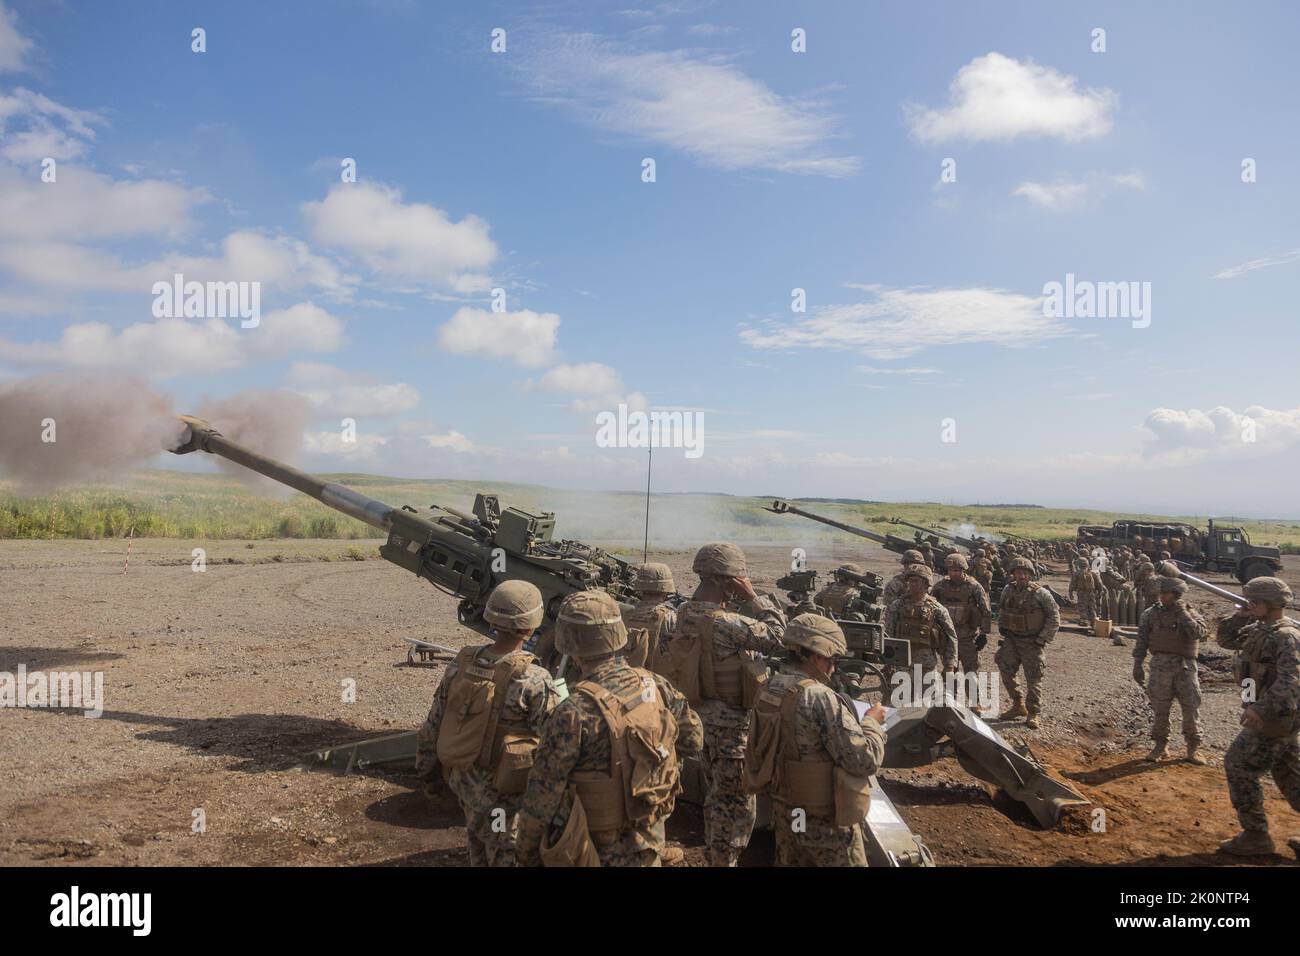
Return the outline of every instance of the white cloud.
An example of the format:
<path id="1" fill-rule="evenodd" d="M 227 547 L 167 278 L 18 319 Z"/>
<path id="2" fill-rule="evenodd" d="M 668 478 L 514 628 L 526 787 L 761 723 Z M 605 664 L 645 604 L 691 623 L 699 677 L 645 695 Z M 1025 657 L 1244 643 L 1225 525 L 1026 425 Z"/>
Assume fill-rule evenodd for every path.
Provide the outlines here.
<path id="1" fill-rule="evenodd" d="M 1078 89 L 1078 79 L 1026 60 L 1022 62 L 995 52 L 974 59 L 959 70 L 949 86 L 950 102 L 946 107 L 931 109 L 913 104 L 905 105 L 905 117 L 912 134 L 923 143 L 934 144 L 951 140 L 1006 141 L 1021 137 L 1053 137 L 1072 142 L 1106 135 L 1112 127 L 1112 114 L 1118 98 L 1111 89 Z"/>
<path id="2" fill-rule="evenodd" d="M 1239 265 L 1222 270 L 1215 274 L 1214 278 L 1221 279 L 1228 279 L 1237 278 L 1252 271 L 1277 265 L 1291 264 L 1300 261 L 1300 248 L 1279 255 L 1255 259 Z"/>
<path id="3" fill-rule="evenodd" d="M 1088 190 L 1086 183 L 1076 182 L 1059 182 L 1051 184 L 1031 182 L 1023 182 L 1017 186 L 1011 195 L 1024 197 L 1034 204 L 1049 209 L 1060 211 L 1077 207 Z"/>
<path id="4" fill-rule="evenodd" d="M 92 126 L 105 124 L 104 119 L 96 113 L 67 107 L 41 94 L 19 87 L 11 93 L 0 92 L 0 155 L 14 163 L 33 163 L 49 156 L 61 161 L 77 158 L 85 153 L 95 136 Z"/>
<path id="5" fill-rule="evenodd" d="M 166 319 L 135 323 L 117 331 L 106 323 L 90 322 L 67 325 L 56 342 L 16 343 L 0 338 L 0 359 L 27 366 L 52 366 L 71 369 L 106 369 L 143 372 L 159 379 L 235 368 L 293 353 L 336 351 L 343 343 L 342 322 L 312 303 L 300 303 L 289 308 L 264 314 L 258 328 L 240 329 L 237 324 L 220 320 Z"/>
<path id="6" fill-rule="evenodd" d="M 857 351 L 879 360 L 901 359 L 931 347 L 988 342 L 1009 347 L 1026 346 L 1073 333 L 1063 321 L 1043 316 L 1042 298 L 986 288 L 948 289 L 908 289 L 877 289 L 874 301 L 856 304 L 827 306 L 808 318 L 795 323 L 770 323 L 761 329 L 743 328 L 740 339 L 755 348 L 772 349 L 816 348 Z"/>
<path id="7" fill-rule="evenodd" d="M 313 253 L 303 241 L 284 236 L 272 237 L 246 230 L 227 235 L 218 256 L 187 256 L 170 253 L 154 261 L 138 265 L 126 265 L 115 254 L 87 246 L 57 241 L 0 242 L 0 265 L 27 282 L 67 289 L 138 292 L 144 301 L 152 302 L 154 282 L 171 281 L 176 273 L 183 274 L 186 281 L 257 281 L 270 288 L 294 291 L 311 287 L 338 298 L 349 296 L 354 278 L 341 274 L 331 261 Z"/>
<path id="8" fill-rule="evenodd" d="M 1300 409 L 1276 410 L 1257 405 L 1246 408 L 1243 414 L 1224 406 L 1216 406 L 1208 410 L 1157 408 L 1146 417 L 1142 427 L 1151 439 L 1147 450 L 1156 454 L 1192 449 L 1240 452 L 1250 450 L 1251 446 L 1272 449 L 1300 444 Z"/>
<path id="9" fill-rule="evenodd" d="M 287 387 L 303 396 L 314 410 L 326 414 L 356 417 L 365 416 L 386 416 L 404 413 L 418 406 L 420 399 L 418 390 L 406 383 L 375 383 L 363 377 L 332 366 L 313 362 L 297 362 L 291 367 L 287 380 Z"/>
<path id="10" fill-rule="evenodd" d="M 444 349 L 455 354 L 483 356 L 508 359 L 523 367 L 535 367 L 547 364 L 554 359 L 556 336 L 561 317 L 553 313 L 539 313 L 528 310 L 501 313 L 463 306 L 438 331 L 438 344 Z"/>
<path id="11" fill-rule="evenodd" d="M 207 199 L 206 192 L 159 180 L 116 181 L 85 168 L 60 164 L 56 183 L 42 183 L 37 177 L 0 165 L 0 240 L 86 240 L 146 235 L 175 235 L 188 226 L 191 208 Z"/>
<path id="12" fill-rule="evenodd" d="M 1146 181 L 1142 173 L 1137 171 L 1119 174 L 1095 174 L 1082 181 L 1073 181 L 1061 179 L 1051 183 L 1028 181 L 1020 183 L 1011 195 L 1024 197 L 1034 204 L 1055 211 L 1068 211 L 1084 205 L 1086 201 L 1102 196 L 1116 186 L 1133 189 L 1145 189 Z"/>
<path id="13" fill-rule="evenodd" d="M 559 365 L 547 371 L 538 381 L 524 383 L 529 388 L 571 396 L 570 410 L 583 414 L 616 409 L 619 404 L 627 404 L 630 410 L 646 410 L 647 404 L 645 396 L 637 392 L 627 392 L 620 374 L 610 366 L 595 362 Z"/>
<path id="14" fill-rule="evenodd" d="M 17 26 L 17 19 L 13 12 L 7 9 L 4 4 L 0 2 L 0 72 L 20 72 L 26 69 L 26 57 L 33 44 L 31 40 L 20 33 Z"/>
<path id="15" fill-rule="evenodd" d="M 858 366 L 858 370 L 868 374 L 877 375 L 940 375 L 944 372 L 939 368 L 922 367 L 892 368 L 885 368 L 869 366 Z"/>
<path id="16" fill-rule="evenodd" d="M 847 176 L 859 169 L 858 157 L 831 154 L 829 145 L 835 134 L 835 123 L 820 103 L 781 96 L 722 59 L 697 57 L 685 52 L 629 52 L 590 34 L 562 36 L 526 61 L 525 70 L 539 100 L 564 105 L 591 126 L 635 137 L 684 152 L 703 164 L 727 170 L 762 169 L 808 175 Z"/>
<path id="17" fill-rule="evenodd" d="M 399 190 L 380 185 L 356 183 L 335 185 L 323 200 L 305 203 L 302 210 L 316 242 L 347 251 L 384 278 L 446 286 L 462 292 L 483 291 L 490 285 L 487 277 L 472 274 L 493 264 L 499 252 L 490 237 L 487 222 L 471 214 L 455 223 L 444 211 L 424 203 L 404 203 Z"/>

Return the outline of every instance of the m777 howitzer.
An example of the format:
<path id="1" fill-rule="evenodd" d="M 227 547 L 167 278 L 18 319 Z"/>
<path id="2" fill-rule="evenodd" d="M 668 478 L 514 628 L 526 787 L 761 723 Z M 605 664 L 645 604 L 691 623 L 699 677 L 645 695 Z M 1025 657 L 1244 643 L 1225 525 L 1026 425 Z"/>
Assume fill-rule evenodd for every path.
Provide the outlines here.
<path id="1" fill-rule="evenodd" d="M 780 514 L 794 514 L 876 542 L 889 551 L 900 554 L 910 550 L 918 550 L 918 542 L 889 534 L 880 534 L 874 531 L 848 524 L 804 510 L 785 500 L 775 499 L 766 510 Z M 954 553 L 955 549 L 940 545 L 934 549 L 941 561 L 950 553 Z"/>
<path id="2" fill-rule="evenodd" d="M 461 623 L 486 634 L 488 629 L 481 613 L 490 590 L 505 580 L 524 580 L 536 585 L 542 594 L 548 621 L 552 621 L 564 597 L 579 590 L 602 589 L 624 602 L 632 600 L 633 565 L 609 553 L 577 541 L 553 540 L 555 517 L 552 513 L 532 514 L 513 507 L 501 511 L 496 495 L 477 494 L 472 515 L 435 504 L 421 511 L 406 505 L 394 507 L 338 484 L 326 482 L 229 440 L 202 419 L 181 415 L 188 431 L 173 453 L 185 454 L 200 450 L 217 455 L 299 491 L 388 535 L 379 555 L 460 599 L 458 618 Z M 536 652 L 546 666 L 554 666 L 551 635 L 544 624 Z"/>

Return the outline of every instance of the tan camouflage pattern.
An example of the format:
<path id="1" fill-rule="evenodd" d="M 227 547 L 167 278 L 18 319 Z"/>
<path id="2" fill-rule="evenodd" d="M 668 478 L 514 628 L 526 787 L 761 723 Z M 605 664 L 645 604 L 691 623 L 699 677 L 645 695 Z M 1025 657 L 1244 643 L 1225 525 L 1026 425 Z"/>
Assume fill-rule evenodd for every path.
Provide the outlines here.
<path id="1" fill-rule="evenodd" d="M 928 593 L 921 596 L 920 603 L 903 597 L 891 602 L 883 620 L 884 636 L 892 638 L 897 636 L 900 613 L 905 605 L 909 606 L 924 602 L 928 605 L 932 614 L 932 627 L 931 646 L 928 655 L 924 649 L 914 645 L 912 651 L 913 664 L 920 664 L 923 672 L 941 667 L 945 670 L 955 669 L 958 649 L 957 634 L 947 609 L 937 600 Z"/>
<path id="2" fill-rule="evenodd" d="M 446 784 L 456 796 L 465 816 L 470 866 L 514 866 L 518 823 L 519 795 L 500 795 L 493 786 L 495 767 L 485 768 L 474 766 L 463 770 L 451 770 L 446 773 Z M 538 736 L 559 702 L 559 693 L 547 670 L 531 663 L 521 676 L 507 684 L 501 720 L 526 724 Z M 432 772 L 437 763 L 436 744 L 448 692 L 457 671 L 454 661 L 447 668 L 437 688 L 429 714 L 417 733 L 416 772 L 424 774 Z M 505 658 L 520 655 L 532 657 L 522 650 L 506 656 L 494 653 L 487 644 L 476 653 L 476 662 L 490 667 Z"/>
<path id="3" fill-rule="evenodd" d="M 906 577 L 914 567 L 926 567 L 923 565 L 905 564 L 901 572 L 888 582 L 882 594 L 881 601 L 887 608 L 893 601 L 902 597 L 906 592 Z"/>
<path id="4" fill-rule="evenodd" d="M 1092 569 L 1076 570 L 1071 573 L 1068 597 L 1078 602 L 1078 622 L 1085 627 L 1091 627 L 1093 623 L 1100 615 L 1100 602 L 1105 592 L 1103 583 L 1098 573 Z"/>
<path id="5" fill-rule="evenodd" d="M 1293 809 L 1300 812 L 1300 629 L 1289 619 L 1271 622 L 1254 622 L 1233 615 L 1219 623 L 1216 638 L 1220 646 L 1237 651 L 1252 649 L 1259 660 L 1272 660 L 1274 675 L 1269 685 L 1258 687 L 1253 707 L 1266 719 L 1283 719 L 1290 715 L 1290 734 L 1278 737 L 1270 737 L 1244 726 L 1225 754 L 1224 765 L 1231 800 L 1243 830 L 1261 832 L 1268 831 L 1261 777 L 1268 772 Z"/>
<path id="6" fill-rule="evenodd" d="M 795 751 L 799 759 L 829 759 L 848 773 L 858 776 L 869 776 L 876 773 L 883 759 L 885 735 L 879 724 L 869 717 L 860 723 L 852 704 L 821 682 L 805 687 L 799 694 L 794 710 Z M 809 866 L 828 867 L 867 866 L 867 859 L 861 826 L 840 827 L 830 818 L 793 813 L 795 809 L 774 798 L 772 807 L 777 866 Z M 773 692 L 783 693 L 812 675 L 793 665 L 786 664 L 770 681 Z"/>
<path id="7" fill-rule="evenodd" d="M 999 603 L 1003 607 L 1023 603 L 1027 600 L 1036 601 L 1045 614 L 1045 623 L 1037 636 L 1017 637 L 1008 633 L 1002 634 L 999 648 L 995 656 L 1003 686 L 1015 701 L 1022 699 L 1017 680 L 1017 672 L 1023 668 L 1027 690 L 1023 700 L 1031 716 L 1041 713 L 1042 705 L 1041 685 L 1046 669 L 1045 647 L 1054 637 L 1060 625 L 1059 608 L 1048 590 L 1042 587 L 1022 586 L 1013 582 L 1005 587 Z M 1024 593 L 1032 589 L 1032 596 L 1026 598 Z"/>
<path id="8" fill-rule="evenodd" d="M 613 750 L 607 724 L 588 694 L 574 693 L 561 703 L 544 726 L 536 756 L 520 806 L 516 855 L 520 866 L 541 866 L 540 848 L 544 834 L 556 839 L 562 832 L 573 806 L 568 782 L 573 771 L 609 771 Z M 699 752 L 704 740 L 700 719 L 666 678 L 628 665 L 622 654 L 616 654 L 582 676 L 618 695 L 642 683 L 644 676 L 653 677 L 660 699 L 673 715 L 678 725 L 677 751 L 679 759 Z M 633 826 L 608 834 L 592 834 L 601 866 L 660 866 L 666 840 L 664 820 L 648 826 Z"/>
<path id="9" fill-rule="evenodd" d="M 953 583 L 945 576 L 932 587 L 930 594 L 948 609 L 953 620 L 958 640 L 957 658 L 962 672 L 973 672 L 978 670 L 978 651 L 975 646 L 976 635 L 980 632 L 988 633 L 992 628 L 992 614 L 988 594 L 982 585 L 968 574 L 961 583 Z M 966 607 L 966 618 L 961 625 L 956 624 L 952 609 L 959 606 Z"/>
<path id="10" fill-rule="evenodd" d="M 1199 711 L 1202 700 L 1196 660 L 1172 653 L 1152 652 L 1145 683 L 1148 698 L 1154 713 L 1151 736 L 1158 743 L 1167 741 L 1170 728 L 1169 717 L 1173 701 L 1178 701 L 1182 715 L 1182 733 L 1189 746 L 1198 745 L 1203 734 Z M 1179 601 L 1168 607 L 1159 604 L 1144 611 L 1139 619 L 1138 634 L 1133 653 L 1136 662 L 1142 663 L 1148 654 L 1150 634 L 1153 628 L 1164 625 L 1202 641 L 1208 636 L 1208 626 L 1198 614 Z"/>
<path id="11" fill-rule="evenodd" d="M 704 726 L 704 744 L 701 756 L 701 766 L 705 789 L 702 811 L 705 833 L 705 853 L 710 866 L 735 866 L 749 841 L 756 818 L 756 799 L 746 792 L 743 783 L 743 769 L 749 719 L 749 710 L 730 706 L 721 700 L 708 700 L 700 703 L 699 714 Z M 745 603 L 736 611 L 725 610 L 713 619 L 713 642 L 718 657 L 732 653 L 775 654 L 782 650 L 781 638 L 787 621 L 775 600 L 766 595 L 759 595 L 757 601 Z M 679 627 L 685 627 L 691 618 L 721 609 L 721 605 L 699 601 L 689 601 L 679 609 Z"/>

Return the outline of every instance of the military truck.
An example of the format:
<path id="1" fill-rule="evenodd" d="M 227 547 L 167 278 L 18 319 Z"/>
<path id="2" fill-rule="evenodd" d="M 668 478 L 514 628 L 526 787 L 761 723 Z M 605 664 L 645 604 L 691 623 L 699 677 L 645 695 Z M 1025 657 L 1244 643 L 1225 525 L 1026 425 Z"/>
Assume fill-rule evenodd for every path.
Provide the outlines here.
<path id="1" fill-rule="evenodd" d="M 1156 560 L 1162 551 L 1167 551 L 1180 567 L 1190 570 L 1217 570 L 1231 573 L 1243 584 L 1255 577 L 1274 575 L 1283 568 L 1278 547 L 1252 545 L 1246 532 L 1240 527 L 1218 525 L 1210 519 L 1207 532 L 1185 523 L 1161 523 L 1121 520 L 1110 526 L 1078 526 L 1078 544 L 1107 548 L 1127 546 Z"/>

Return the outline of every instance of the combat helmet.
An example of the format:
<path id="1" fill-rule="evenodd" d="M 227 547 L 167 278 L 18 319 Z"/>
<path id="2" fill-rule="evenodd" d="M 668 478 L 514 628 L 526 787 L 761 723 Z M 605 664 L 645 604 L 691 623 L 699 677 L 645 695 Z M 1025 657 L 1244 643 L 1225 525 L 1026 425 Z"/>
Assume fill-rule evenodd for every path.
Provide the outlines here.
<path id="1" fill-rule="evenodd" d="M 695 557 L 692 568 L 695 573 L 702 576 L 743 577 L 748 575 L 746 559 L 743 551 L 736 545 L 723 542 L 709 543 L 700 548 Z"/>
<path id="2" fill-rule="evenodd" d="M 913 549 L 909 549 L 902 554 L 899 561 L 904 564 L 920 564 L 924 563 L 924 556 L 919 550 Z"/>
<path id="3" fill-rule="evenodd" d="M 1292 601 L 1293 593 L 1289 586 L 1280 578 L 1264 576 L 1253 578 L 1243 586 L 1243 594 L 1248 600 L 1261 601 L 1271 605 L 1284 606 Z"/>
<path id="4" fill-rule="evenodd" d="M 490 594 L 481 615 L 488 622 L 499 627 L 520 631 L 536 629 L 542 622 L 544 614 L 544 602 L 540 591 L 534 584 L 520 580 L 512 580 L 501 583 Z"/>
<path id="5" fill-rule="evenodd" d="M 835 577 L 848 580 L 848 574 L 860 577 L 864 575 L 864 569 L 858 565 L 850 563 L 845 563 L 835 569 L 833 573 Z"/>
<path id="6" fill-rule="evenodd" d="M 950 569 L 954 567 L 962 569 L 964 571 L 969 569 L 969 563 L 966 557 L 960 554 L 952 553 L 945 558 L 945 568 Z"/>
<path id="7" fill-rule="evenodd" d="M 1159 591 L 1164 592 L 1169 591 L 1174 592 L 1180 595 L 1186 594 L 1188 589 L 1186 583 L 1180 578 L 1169 576 L 1161 576 L 1159 579 Z"/>
<path id="8" fill-rule="evenodd" d="M 847 651 L 847 644 L 840 626 L 830 618 L 814 613 L 804 613 L 795 617 L 788 623 L 781 639 L 785 646 L 802 648 L 829 658 L 846 655 Z"/>
<path id="9" fill-rule="evenodd" d="M 1034 567 L 1028 560 L 1022 557 L 1015 557 L 1010 561 L 1008 570 L 1011 571 L 1022 569 L 1032 572 Z"/>
<path id="10" fill-rule="evenodd" d="M 632 589 L 639 593 L 648 592 L 665 592 L 672 593 L 675 589 L 675 584 L 671 570 L 665 563 L 647 563 L 636 566 Z"/>
<path id="11" fill-rule="evenodd" d="M 574 657 L 594 657 L 620 650 L 627 645 L 627 632 L 618 602 L 606 592 L 597 590 L 587 590 L 574 593 L 565 599 L 558 611 L 555 638 L 555 646 L 560 653 Z"/>
<path id="12" fill-rule="evenodd" d="M 928 568 L 919 565 L 907 568 L 904 573 L 904 580 L 915 577 L 924 580 L 927 586 L 933 583 L 933 579 L 931 573 Z"/>

